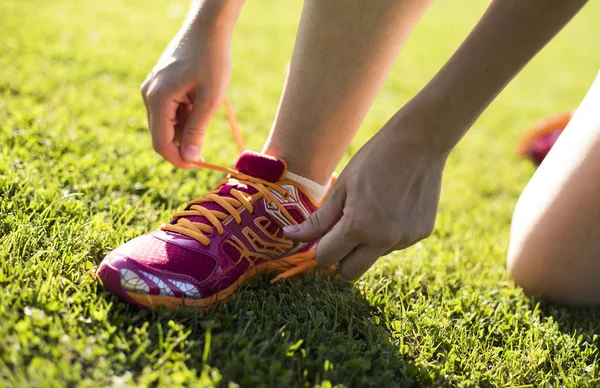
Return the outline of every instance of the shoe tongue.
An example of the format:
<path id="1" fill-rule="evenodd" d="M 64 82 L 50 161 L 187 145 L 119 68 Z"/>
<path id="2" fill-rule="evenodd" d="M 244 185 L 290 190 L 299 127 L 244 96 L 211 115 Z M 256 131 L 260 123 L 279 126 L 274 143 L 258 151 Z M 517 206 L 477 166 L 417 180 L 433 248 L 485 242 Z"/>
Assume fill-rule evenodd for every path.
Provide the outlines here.
<path id="1" fill-rule="evenodd" d="M 286 172 L 287 167 L 284 161 L 275 157 L 251 151 L 244 151 L 240 156 L 235 166 L 236 170 L 244 174 L 270 182 L 276 182 L 282 179 Z"/>
<path id="2" fill-rule="evenodd" d="M 235 169 L 244 174 L 270 182 L 276 182 L 282 179 L 285 174 L 287 167 L 284 161 L 278 158 L 250 151 L 244 151 L 240 156 L 236 164 Z M 256 189 L 242 183 L 230 183 L 222 186 L 217 195 L 228 197 L 234 197 L 228 192 L 233 188 L 251 195 L 257 193 Z M 225 209 L 217 203 L 213 202 L 210 202 L 199 205 L 209 210 L 216 210 L 222 212 L 227 213 Z M 212 225 L 205 216 L 188 216 L 187 219 L 192 222 L 202 223 L 211 226 Z"/>

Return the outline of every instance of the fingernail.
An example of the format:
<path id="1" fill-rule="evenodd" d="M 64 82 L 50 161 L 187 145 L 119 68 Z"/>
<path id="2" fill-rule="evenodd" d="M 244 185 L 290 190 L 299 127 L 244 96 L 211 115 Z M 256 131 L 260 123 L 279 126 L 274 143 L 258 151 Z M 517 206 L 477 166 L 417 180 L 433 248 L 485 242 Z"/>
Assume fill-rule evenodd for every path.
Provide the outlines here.
<path id="1" fill-rule="evenodd" d="M 285 226 L 283 229 L 285 233 L 297 233 L 301 231 L 302 229 L 302 224 L 296 224 L 298 225 L 293 225 Z"/>
<path id="2" fill-rule="evenodd" d="M 193 145 L 186 145 L 183 150 L 183 158 L 188 161 L 196 162 L 201 160 L 201 158 L 200 154 L 201 150 L 199 146 Z"/>

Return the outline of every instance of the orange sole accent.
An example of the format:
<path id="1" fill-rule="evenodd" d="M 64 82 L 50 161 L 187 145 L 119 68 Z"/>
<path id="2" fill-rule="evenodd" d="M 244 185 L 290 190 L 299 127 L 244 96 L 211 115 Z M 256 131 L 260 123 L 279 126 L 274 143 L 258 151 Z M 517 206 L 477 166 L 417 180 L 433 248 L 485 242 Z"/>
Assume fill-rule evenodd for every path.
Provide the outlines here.
<path id="1" fill-rule="evenodd" d="M 272 273 L 276 272 L 282 274 L 287 271 L 292 270 L 298 267 L 306 267 L 307 270 L 318 268 L 317 271 L 322 274 L 326 274 L 335 271 L 335 267 L 323 268 L 318 267 L 318 265 L 314 259 L 314 251 L 309 252 L 304 252 L 277 260 L 268 261 L 250 269 L 246 272 L 235 282 L 230 286 L 214 295 L 207 298 L 196 299 L 188 298 L 179 298 L 171 296 L 139 294 L 129 291 L 125 291 L 128 296 L 140 305 L 150 308 L 156 308 L 163 305 L 167 310 L 173 310 L 179 307 L 183 307 L 196 310 L 201 312 L 209 309 L 218 303 L 227 301 L 236 290 L 239 287 L 245 284 L 258 275 L 264 273 Z M 293 273 L 294 277 L 308 271 L 303 271 L 299 273 Z M 311 261 L 315 263 L 309 263 Z"/>

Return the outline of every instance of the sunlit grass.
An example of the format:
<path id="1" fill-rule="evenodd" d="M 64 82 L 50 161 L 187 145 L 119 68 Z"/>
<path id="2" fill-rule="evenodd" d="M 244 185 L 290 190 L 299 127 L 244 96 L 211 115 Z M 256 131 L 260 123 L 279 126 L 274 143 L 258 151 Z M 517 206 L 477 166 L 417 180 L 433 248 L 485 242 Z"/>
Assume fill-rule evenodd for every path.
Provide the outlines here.
<path id="1" fill-rule="evenodd" d="M 600 59 L 598 47 L 600 3 L 590 4 L 521 74 L 478 121 L 451 158 L 446 172 L 439 216 L 434 236 L 410 249 L 382 258 L 371 272 L 353 285 L 334 279 L 303 278 L 271 285 L 261 277 L 224 305 L 204 314 L 190 312 L 138 311 L 104 292 L 92 279 L 93 269 L 107 252 L 124 241 L 157 227 L 185 202 L 204 193 L 221 175 L 205 171 L 176 171 L 152 152 L 138 87 L 187 11 L 187 1 L 4 0 L 0 5 L 0 386 L 202 385 L 281 386 L 344 386 L 477 385 L 579 386 L 598 383 L 598 313 L 549 306 L 524 296 L 509 280 L 504 264 L 512 208 L 534 168 L 513 155 L 516 138 L 532 121 L 545 114 L 575 108 L 598 70 Z M 293 43 L 301 5 L 299 1 L 254 0 L 247 3 L 235 34 L 233 76 L 229 96 L 235 106 L 248 147 L 259 151 L 271 125 Z M 435 5 L 414 33 L 354 143 L 353 152 L 434 74 L 465 36 L 485 7 L 485 2 L 445 0 Z M 230 166 L 237 154 L 222 111 L 212 124 L 204 156 L 210 161 Z"/>

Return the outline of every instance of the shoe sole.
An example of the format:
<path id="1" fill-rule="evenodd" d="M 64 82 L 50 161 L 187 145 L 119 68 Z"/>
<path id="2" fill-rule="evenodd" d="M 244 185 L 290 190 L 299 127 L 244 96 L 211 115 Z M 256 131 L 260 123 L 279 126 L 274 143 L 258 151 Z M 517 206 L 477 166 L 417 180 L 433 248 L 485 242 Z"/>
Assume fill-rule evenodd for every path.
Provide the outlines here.
<path id="1" fill-rule="evenodd" d="M 101 280 L 107 291 L 118 296 L 124 301 L 143 309 L 148 308 L 153 309 L 162 306 L 168 310 L 172 310 L 182 307 L 199 311 L 205 311 L 218 304 L 227 301 L 235 292 L 237 288 L 244 285 L 260 274 L 269 273 L 275 273 L 282 274 L 290 270 L 299 269 L 289 277 L 299 276 L 304 273 L 316 271 L 321 274 L 328 274 L 335 271 L 335 267 L 323 268 L 318 266 L 314 258 L 314 251 L 299 253 L 291 256 L 262 263 L 245 272 L 230 286 L 209 297 L 197 299 L 160 295 L 153 295 L 136 293 L 125 289 L 121 283 L 121 276 L 119 269 L 110 264 L 105 264 L 99 268 L 96 277 Z M 279 279 L 277 276 L 271 283 Z"/>

